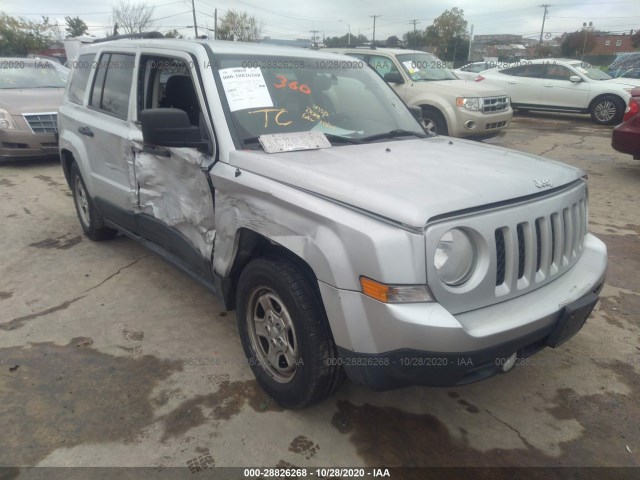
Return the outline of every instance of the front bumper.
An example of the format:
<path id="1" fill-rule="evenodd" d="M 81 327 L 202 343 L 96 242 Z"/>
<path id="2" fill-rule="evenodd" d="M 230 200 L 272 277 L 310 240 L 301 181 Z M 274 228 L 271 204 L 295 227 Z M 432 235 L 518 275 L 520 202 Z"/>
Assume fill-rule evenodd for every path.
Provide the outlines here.
<path id="1" fill-rule="evenodd" d="M 516 352 L 524 358 L 547 346 L 552 335 L 572 305 L 588 300 L 598 300 L 590 296 L 598 293 L 603 286 L 607 264 L 606 246 L 592 235 L 587 235 L 584 243 L 585 247 L 581 258 L 570 270 L 550 283 L 536 290 L 504 302 L 453 316 L 437 303 L 395 304 L 384 304 L 356 292 L 341 290 L 320 283 L 321 294 L 340 354 L 340 362 L 351 379 L 378 390 L 417 384 L 439 386 L 458 385 L 483 379 L 500 371 L 504 360 Z M 576 333 L 583 324 L 579 324 L 570 334 Z"/>
<path id="2" fill-rule="evenodd" d="M 53 157 L 59 155 L 58 148 L 58 141 L 55 134 L 34 134 L 30 131 L 18 130 L 0 130 L 0 160 L 14 160 L 31 159 L 47 157 Z"/>
<path id="3" fill-rule="evenodd" d="M 471 111 L 458 107 L 454 108 L 455 122 L 449 130 L 449 135 L 459 137 L 480 137 L 485 138 L 497 135 L 508 127 L 512 119 L 513 111 L 510 105 L 507 109 L 501 112 L 487 113 L 476 111 Z M 472 122 L 474 128 L 470 128 L 470 122 Z"/>

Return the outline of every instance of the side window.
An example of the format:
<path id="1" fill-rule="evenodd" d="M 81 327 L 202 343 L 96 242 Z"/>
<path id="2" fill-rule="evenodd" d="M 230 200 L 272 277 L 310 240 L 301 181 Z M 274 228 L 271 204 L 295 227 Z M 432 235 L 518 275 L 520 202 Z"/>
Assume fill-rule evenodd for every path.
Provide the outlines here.
<path id="1" fill-rule="evenodd" d="M 69 101 L 77 104 L 82 104 L 84 99 L 85 92 L 89 77 L 93 67 L 94 63 L 95 54 L 85 54 L 87 55 L 82 55 L 72 64 L 73 72 L 69 87 L 68 98 Z"/>
<path id="2" fill-rule="evenodd" d="M 383 56 L 375 55 L 369 55 L 368 63 L 383 79 L 385 74 L 393 72 L 398 74 L 399 72 L 392 59 Z"/>
<path id="3" fill-rule="evenodd" d="M 128 111 L 130 93 L 131 89 L 135 62 L 135 56 L 131 54 L 112 53 L 114 54 L 105 54 L 101 56 L 95 78 L 90 101 L 90 105 L 100 110 L 120 118 L 126 119 Z"/>
<path id="4" fill-rule="evenodd" d="M 147 56 L 143 55 L 140 62 L 141 67 L 139 80 L 140 84 L 144 86 L 138 100 L 137 108 L 139 113 L 142 109 L 152 108 L 177 108 L 185 111 L 188 115 L 192 125 L 199 125 L 201 109 L 189 66 L 181 59 L 167 57 Z"/>
<path id="5" fill-rule="evenodd" d="M 522 65 L 514 67 L 509 68 L 501 71 L 503 74 L 521 77 L 538 78 L 542 78 L 544 73 L 544 64 L 530 64 L 528 65 Z"/>
<path id="6" fill-rule="evenodd" d="M 564 80 L 568 81 L 572 73 L 569 69 L 561 65 L 551 64 L 547 64 L 546 69 L 545 78 L 553 80 Z"/>

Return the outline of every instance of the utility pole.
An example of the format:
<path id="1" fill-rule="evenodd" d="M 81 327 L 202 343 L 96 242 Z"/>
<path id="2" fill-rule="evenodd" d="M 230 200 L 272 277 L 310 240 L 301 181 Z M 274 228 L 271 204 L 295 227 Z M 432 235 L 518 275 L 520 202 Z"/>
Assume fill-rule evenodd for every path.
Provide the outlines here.
<path id="1" fill-rule="evenodd" d="M 472 52 L 473 36 L 474 25 L 472 23 L 470 31 L 469 46 L 468 57 L 467 61 L 471 61 Z"/>
<path id="2" fill-rule="evenodd" d="M 382 16 L 380 15 L 371 15 L 369 16 L 373 18 L 373 35 L 371 47 L 374 48 L 375 46 L 375 34 L 376 18 Z"/>
<path id="3" fill-rule="evenodd" d="M 195 37 L 197 40 L 198 36 L 198 31 L 196 18 L 195 1 L 196 0 L 192 0 L 192 6 L 193 18 L 195 34 Z"/>
<path id="4" fill-rule="evenodd" d="M 416 47 L 415 43 L 417 39 L 416 36 L 416 27 L 417 23 L 420 23 L 418 19 L 413 19 L 408 22 L 413 24 L 413 31 L 414 37 L 413 35 L 414 44 L 413 48 L 415 49 Z"/>
<path id="5" fill-rule="evenodd" d="M 547 9 L 553 5 L 547 4 L 543 4 L 538 6 L 544 8 L 543 20 L 542 25 L 539 42 L 537 54 L 539 55 L 537 55 L 540 59 L 540 51 L 541 51 L 543 35 L 545 22 L 547 15 Z"/>
<path id="6" fill-rule="evenodd" d="M 317 47 L 317 43 L 316 36 L 319 31 L 317 30 L 311 30 L 310 33 L 312 34 L 311 39 L 312 43 L 312 47 L 318 48 Z"/>
<path id="7" fill-rule="evenodd" d="M 218 25 L 217 18 L 217 9 L 218 8 L 214 9 L 214 40 L 217 39 L 217 29 Z"/>

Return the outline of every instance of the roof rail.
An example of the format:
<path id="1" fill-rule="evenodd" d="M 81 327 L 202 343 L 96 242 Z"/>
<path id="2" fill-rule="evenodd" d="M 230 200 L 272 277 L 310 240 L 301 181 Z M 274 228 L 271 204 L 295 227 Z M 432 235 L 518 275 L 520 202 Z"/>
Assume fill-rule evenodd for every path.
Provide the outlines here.
<path id="1" fill-rule="evenodd" d="M 164 38 L 164 36 L 161 32 L 153 31 L 151 32 L 146 32 L 127 34 L 113 35 L 103 38 L 95 40 L 93 43 L 97 43 L 116 40 L 129 39 L 143 39 Z"/>

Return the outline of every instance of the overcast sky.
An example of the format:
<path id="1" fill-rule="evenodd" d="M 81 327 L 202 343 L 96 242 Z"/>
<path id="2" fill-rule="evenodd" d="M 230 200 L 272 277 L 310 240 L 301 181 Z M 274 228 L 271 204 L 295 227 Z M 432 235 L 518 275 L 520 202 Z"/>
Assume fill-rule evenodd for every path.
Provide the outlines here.
<path id="1" fill-rule="evenodd" d="M 470 27 L 474 24 L 474 34 L 512 33 L 535 38 L 539 37 L 543 12 L 539 0 L 490 0 L 483 2 L 476 0 L 439 1 L 385 0 L 354 1 L 336 0 L 312 1 L 308 0 L 195 0 L 198 27 L 214 29 L 213 9 L 218 8 L 218 19 L 229 9 L 243 10 L 256 17 L 264 23 L 263 35 L 281 39 L 309 38 L 312 30 L 317 30 L 320 37 L 346 34 L 350 24 L 352 34 L 362 33 L 371 39 L 373 20 L 370 15 L 380 15 L 376 21 L 376 39 L 385 39 L 392 35 L 400 36 L 413 28 L 410 20 L 419 19 L 417 28 L 423 29 L 445 10 L 455 6 L 462 9 Z M 596 29 L 619 32 L 640 29 L 640 0 L 552 0 L 544 30 L 554 36 L 579 29 L 583 22 L 593 22 Z M 7 0 L 2 8 L 8 14 L 36 20 L 44 14 L 64 25 L 64 16 L 80 16 L 89 26 L 91 35 L 103 36 L 110 24 L 111 6 L 118 4 L 120 0 L 84 0 L 80 2 L 66 2 L 58 0 L 32 0 L 11 3 Z M 186 37 L 193 37 L 191 0 L 148 0 L 147 4 L 154 5 L 155 30 L 162 31 L 176 29 Z"/>

